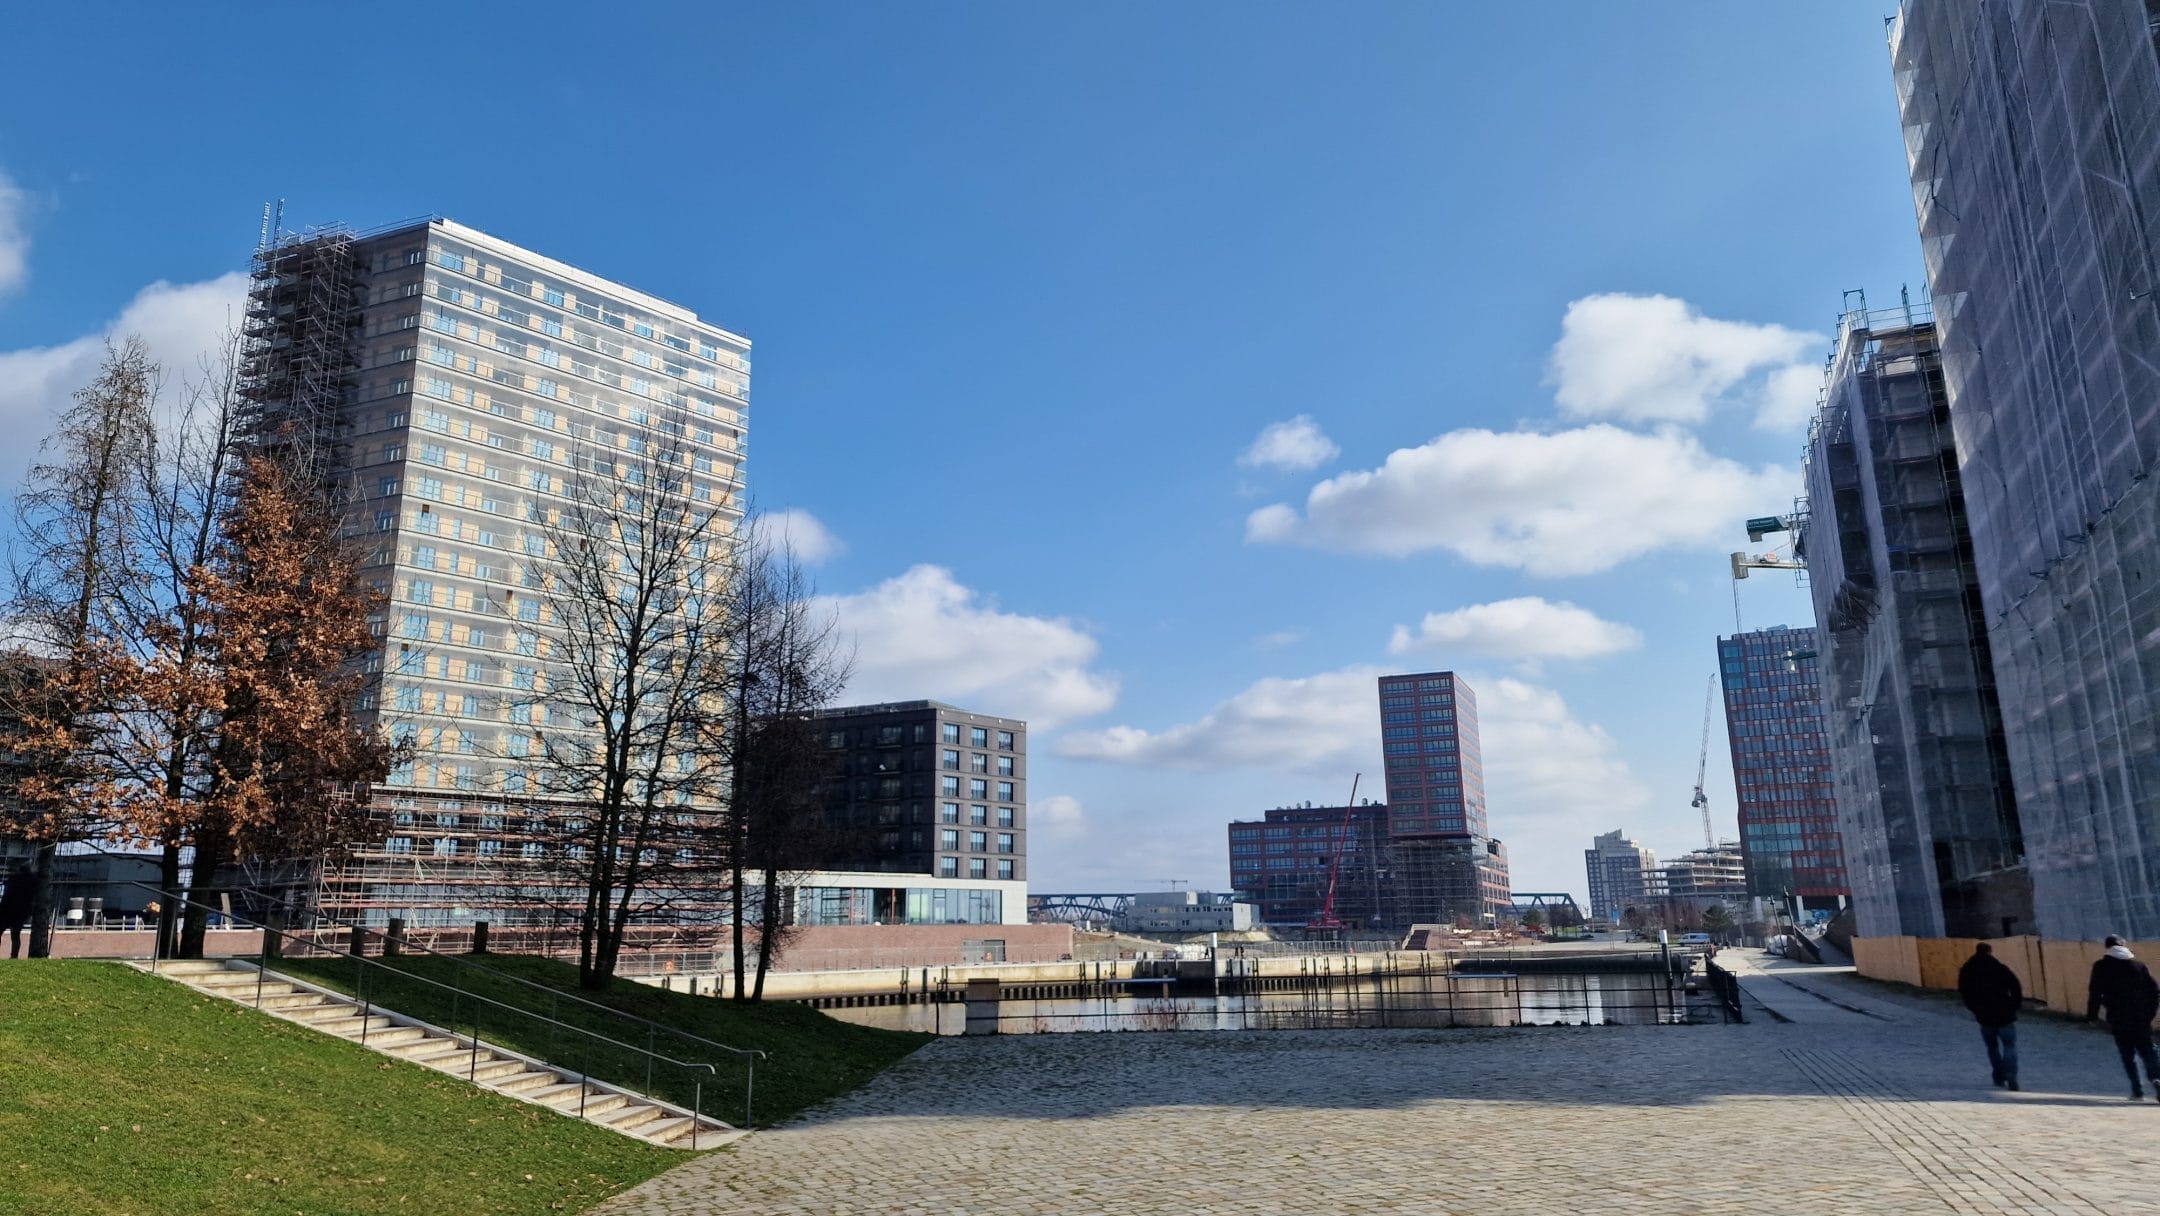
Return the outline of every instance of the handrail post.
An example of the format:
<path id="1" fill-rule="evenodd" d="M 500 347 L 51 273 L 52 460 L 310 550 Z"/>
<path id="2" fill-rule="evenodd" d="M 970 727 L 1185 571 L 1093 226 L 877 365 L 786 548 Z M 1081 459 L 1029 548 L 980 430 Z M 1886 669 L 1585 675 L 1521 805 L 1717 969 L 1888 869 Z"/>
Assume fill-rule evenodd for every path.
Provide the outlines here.
<path id="1" fill-rule="evenodd" d="M 702 1098 L 702 1082 L 694 1079 L 693 1102 L 693 1120 L 691 1134 L 691 1148 L 694 1152 L 697 1147 L 697 1138 L 702 1118 L 701 1110 Z"/>
<path id="2" fill-rule="evenodd" d="M 757 1056 L 747 1057 L 746 1103 L 744 1131 L 749 1131 L 754 1120 L 754 1080 L 755 1060 Z"/>

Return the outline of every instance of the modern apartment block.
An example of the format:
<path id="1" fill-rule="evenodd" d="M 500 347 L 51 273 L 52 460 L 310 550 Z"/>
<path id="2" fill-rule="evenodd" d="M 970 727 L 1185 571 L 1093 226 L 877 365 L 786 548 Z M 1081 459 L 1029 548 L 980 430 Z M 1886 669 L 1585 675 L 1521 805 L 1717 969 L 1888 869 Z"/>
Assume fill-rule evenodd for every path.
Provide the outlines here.
<path id="1" fill-rule="evenodd" d="M 1738 803 L 1738 817 L 1748 893 L 1798 912 L 1842 909 L 1849 896 L 1823 720 L 1815 630 L 1780 626 L 1718 639 L 1720 671 Z"/>
<path id="2" fill-rule="evenodd" d="M 686 309 L 447 220 L 429 219 L 366 233 L 321 231 L 280 239 L 257 255 L 247 314 L 246 428 L 314 437 L 350 486 L 350 530 L 366 539 L 366 577 L 387 599 L 364 717 L 412 749 L 373 799 L 380 831 L 322 875 L 325 910 L 378 922 L 394 913 L 417 925 L 484 915 L 516 923 L 544 903 L 551 848 L 573 849 L 542 824 L 570 803 L 545 796 L 539 734 L 585 729 L 546 698 L 561 633 L 543 593 L 552 521 L 595 476 L 634 483 L 659 448 L 681 456 L 684 491 L 726 519 L 737 519 L 746 439 L 750 343 Z"/>
<path id="3" fill-rule="evenodd" d="M 1645 872 L 1643 898 L 1650 901 L 1665 901 L 1710 898 L 1731 902 L 1744 900 L 1753 895 L 1748 867 L 1748 860 L 1740 842 L 1724 841 L 1715 846 L 1689 852 Z"/>
<path id="4" fill-rule="evenodd" d="M 1333 916 L 1342 923 L 1360 927 L 1392 923 L 1392 876 L 1388 865 L 1387 806 L 1370 802 L 1351 807 L 1290 807 L 1269 809 L 1261 820 L 1232 822 L 1228 827 L 1231 885 L 1240 898 L 1258 905 L 1260 920 L 1271 925 L 1306 926 L 1319 918 L 1324 908 L 1332 871 L 1336 888 Z"/>
<path id="5" fill-rule="evenodd" d="M 1451 671 L 1385 675 L 1378 679 L 1389 830 L 1400 918 L 1415 923 L 1446 923 L 1468 917 L 1474 924 L 1512 911 L 1506 856 L 1488 832 L 1476 699 L 1473 690 Z"/>
<path id="6" fill-rule="evenodd" d="M 1654 852 L 1625 837 L 1623 830 L 1616 830 L 1595 837 L 1585 856 L 1591 917 L 1611 923 L 1617 921 L 1630 900 L 1640 900 L 1644 895 L 1647 875 L 1658 866 Z"/>
<path id="7" fill-rule="evenodd" d="M 2151 5 L 2121 0 L 1906 0 L 1891 30 L 1891 55 L 1957 450 L 2038 932 L 2052 938 L 2160 937 L 2160 588 L 2160 301 L 2160 65 Z"/>
<path id="8" fill-rule="evenodd" d="M 1003 896 L 1025 907 L 1026 853 L 1026 727 L 1023 721 L 974 713 L 938 702 L 925 700 L 828 709 L 814 716 L 832 758 L 832 774 L 823 786 L 828 822 L 841 833 L 845 846 L 844 865 L 851 870 L 1000 882 Z"/>
<path id="9" fill-rule="evenodd" d="M 1818 674 L 1846 867 L 1861 935 L 1992 936 L 2031 930 L 2031 899 L 1976 566 L 1936 331 L 1928 308 L 1903 307 L 1844 316 L 1809 443 L 1804 476 L 1809 510 L 1795 523 L 1817 613 L 1819 660 L 1803 666 Z"/>

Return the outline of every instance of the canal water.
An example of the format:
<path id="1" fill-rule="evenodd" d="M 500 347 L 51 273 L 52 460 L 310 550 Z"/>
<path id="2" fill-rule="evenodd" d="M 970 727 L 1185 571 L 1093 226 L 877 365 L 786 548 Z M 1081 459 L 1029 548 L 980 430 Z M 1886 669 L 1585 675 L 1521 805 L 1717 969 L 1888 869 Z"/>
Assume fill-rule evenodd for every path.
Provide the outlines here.
<path id="1" fill-rule="evenodd" d="M 1259 976 L 1238 974 L 1233 960 L 1225 960 L 1224 973 L 1199 976 L 1193 970 L 1100 983 L 1004 985 L 981 981 L 950 989 L 821 999 L 811 1002 L 835 1018 L 866 1025 L 947 1035 L 1149 1031 L 1492 1027 L 1535 1025 L 1654 1025 L 1721 1019 L 1716 1005 L 1691 996 L 1684 960 L 1551 960 L 1553 964 L 1464 962 L 1425 970 Z"/>

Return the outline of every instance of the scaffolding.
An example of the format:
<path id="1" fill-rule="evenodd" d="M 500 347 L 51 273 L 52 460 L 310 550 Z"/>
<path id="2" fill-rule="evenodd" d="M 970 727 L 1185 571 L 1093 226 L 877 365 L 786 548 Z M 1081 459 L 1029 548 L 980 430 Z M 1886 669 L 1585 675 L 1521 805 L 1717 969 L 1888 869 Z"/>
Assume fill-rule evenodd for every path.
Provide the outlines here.
<path id="1" fill-rule="evenodd" d="M 1822 692 L 1850 883 L 1864 934 L 2000 935 L 2005 920 L 2029 922 L 2031 913 L 2015 806 L 1936 330 L 1926 304 L 1868 312 L 1863 301 L 1843 317 L 1803 471 L 1813 510 L 1801 525 L 1821 632 Z"/>
<path id="2" fill-rule="evenodd" d="M 355 338 L 362 321 L 364 285 L 352 231 L 330 227 L 285 237 L 275 234 L 254 254 L 245 324 L 236 434 L 257 451 L 289 457 L 319 485 L 329 485 L 344 468 L 340 412 L 353 390 L 358 369 Z"/>

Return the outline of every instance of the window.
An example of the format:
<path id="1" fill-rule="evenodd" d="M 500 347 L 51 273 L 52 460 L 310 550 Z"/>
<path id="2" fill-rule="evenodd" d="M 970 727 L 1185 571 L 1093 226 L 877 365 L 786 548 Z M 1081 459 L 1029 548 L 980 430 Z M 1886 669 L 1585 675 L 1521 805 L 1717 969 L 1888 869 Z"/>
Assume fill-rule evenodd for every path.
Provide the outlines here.
<path id="1" fill-rule="evenodd" d="M 392 836 L 386 842 L 386 852 L 394 854 L 410 854 L 412 847 L 412 838 L 405 836 Z"/>
<path id="2" fill-rule="evenodd" d="M 1015 864 L 1012 860 L 1000 859 L 997 863 L 997 878 L 1002 881 L 1012 881 L 1015 877 Z"/>
<path id="3" fill-rule="evenodd" d="M 970 753 L 970 771 L 981 773 L 988 772 L 988 763 L 989 757 L 983 753 Z"/>
<path id="4" fill-rule="evenodd" d="M 1011 777 L 1016 774 L 1015 758 L 1008 755 L 1002 755 L 997 758 L 997 772 L 999 776 Z"/>
<path id="5" fill-rule="evenodd" d="M 960 740 L 960 728 L 958 724 L 944 722 L 941 726 L 941 741 L 950 744 L 957 744 Z"/>
<path id="6" fill-rule="evenodd" d="M 562 308 L 565 304 L 565 297 L 563 292 L 560 288 L 550 287 L 543 287 L 542 292 L 543 301 L 551 307 Z"/>
<path id="7" fill-rule="evenodd" d="M 998 826 L 1008 828 L 1015 826 L 1016 816 L 1014 808 L 1010 806 L 999 806 L 997 817 Z"/>
<path id="8" fill-rule="evenodd" d="M 960 791 L 959 778 L 954 776 L 945 776 L 940 779 L 940 793 L 946 797 L 951 798 L 958 797 Z"/>
<path id="9" fill-rule="evenodd" d="M 541 319 L 540 328 L 545 335 L 553 337 L 561 337 L 563 333 L 563 325 L 560 319 L 551 317 Z"/>
<path id="10" fill-rule="evenodd" d="M 1015 800 L 1015 783 L 1008 781 L 1001 781 L 997 783 L 998 796 L 997 800 L 1001 802 L 1011 802 Z"/>
<path id="11" fill-rule="evenodd" d="M 1004 854 L 1013 854 L 1016 850 L 1016 844 L 1014 835 L 1010 833 L 999 833 L 997 839 L 997 852 Z"/>
<path id="12" fill-rule="evenodd" d="M 988 821 L 988 810 L 987 806 L 979 804 L 970 805 L 970 823 L 976 825 L 985 825 Z"/>
<path id="13" fill-rule="evenodd" d="M 538 600 L 528 598 L 520 603 L 518 607 L 518 619 L 523 622 L 538 622 L 540 618 L 540 604 Z"/>
<path id="14" fill-rule="evenodd" d="M 399 712 L 419 712 L 421 705 L 421 691 L 418 687 L 407 686 L 396 689 L 395 706 Z"/>
<path id="15" fill-rule="evenodd" d="M 971 858 L 968 863 L 969 871 L 968 876 L 973 879 L 984 879 L 987 875 L 987 861 L 982 858 Z"/>
<path id="16" fill-rule="evenodd" d="M 939 831 L 939 848 L 947 850 L 957 850 L 959 842 L 959 834 L 957 830 L 947 829 Z"/>
<path id="17" fill-rule="evenodd" d="M 988 728 L 974 727 L 970 729 L 970 741 L 972 746 L 985 749 L 988 745 Z"/>
<path id="18" fill-rule="evenodd" d="M 385 509 L 378 511 L 375 518 L 377 531 L 387 531 L 393 527 L 395 520 L 395 511 Z"/>
<path id="19" fill-rule="evenodd" d="M 952 749 L 943 749 L 941 753 L 940 766 L 947 770 L 958 771 L 960 766 L 959 751 Z"/>
<path id="20" fill-rule="evenodd" d="M 1000 730 L 997 734 L 997 745 L 1000 750 L 1010 751 L 1015 749 L 1015 732 Z"/>
<path id="21" fill-rule="evenodd" d="M 960 811 L 959 804 L 951 802 L 943 802 L 940 809 L 940 821 L 946 823 L 958 824 L 960 817 Z"/>
<path id="22" fill-rule="evenodd" d="M 969 779 L 969 797 L 977 799 L 986 799 L 988 795 L 988 782 L 979 778 Z"/>
<path id="23" fill-rule="evenodd" d="M 465 256 L 460 253 L 444 250 L 437 253 L 437 264 L 445 268 L 458 271 L 464 271 L 467 265 Z"/>
<path id="24" fill-rule="evenodd" d="M 433 545 L 422 545 L 414 547 L 412 563 L 418 568 L 431 571 L 437 569 L 438 563 L 438 553 Z"/>
<path id="25" fill-rule="evenodd" d="M 400 492 L 400 481 L 396 478 L 383 478 L 379 484 L 379 496 L 384 497 L 394 496 Z"/>
<path id="26" fill-rule="evenodd" d="M 949 856 L 939 858 L 939 876 L 949 878 L 958 877 L 958 858 Z"/>
<path id="27" fill-rule="evenodd" d="M 449 381 L 436 377 L 429 377 L 425 382 L 425 391 L 432 397 L 443 399 L 449 399 L 452 395 L 452 387 Z"/>
<path id="28" fill-rule="evenodd" d="M 433 604 L 433 588 L 432 580 L 420 579 L 412 579 L 409 585 L 409 597 L 414 603 Z"/>
<path id="29" fill-rule="evenodd" d="M 404 613 L 402 628 L 402 636 L 409 639 L 426 639 L 428 630 L 428 618 L 424 613 Z"/>

